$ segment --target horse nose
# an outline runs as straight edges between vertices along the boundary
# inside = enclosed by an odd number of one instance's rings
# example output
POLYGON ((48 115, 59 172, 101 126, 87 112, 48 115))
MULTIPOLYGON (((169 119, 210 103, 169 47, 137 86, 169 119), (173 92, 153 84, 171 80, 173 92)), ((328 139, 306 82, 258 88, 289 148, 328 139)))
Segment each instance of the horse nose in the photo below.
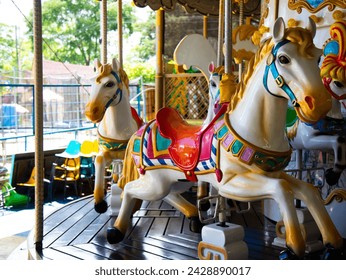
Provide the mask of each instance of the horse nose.
POLYGON ((315 102, 314 98, 310 96, 306 96, 305 98, 305 102, 306 102, 310 110, 312 110, 314 108, 314 104, 315 102))

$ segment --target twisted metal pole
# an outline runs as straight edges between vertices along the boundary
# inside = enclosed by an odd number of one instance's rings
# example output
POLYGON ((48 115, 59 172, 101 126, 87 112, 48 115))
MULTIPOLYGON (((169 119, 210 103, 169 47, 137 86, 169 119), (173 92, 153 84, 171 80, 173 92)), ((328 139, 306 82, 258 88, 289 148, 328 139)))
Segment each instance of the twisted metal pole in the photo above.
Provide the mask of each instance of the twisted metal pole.
POLYGON ((231 11, 232 5, 232 0, 225 0, 225 13, 224 11, 225 23, 225 51, 224 55, 225 57, 225 73, 227 74, 232 72, 232 9, 231 11))
POLYGON ((123 28, 122 19, 123 21, 122 12, 122 0, 118 0, 118 37, 118 50, 120 66, 123 67, 123 28))
POLYGON ((35 179, 36 177, 35 196, 35 247, 37 251, 42 251, 43 231, 43 213, 44 191, 44 180, 43 171, 44 167, 43 162, 43 104, 43 77, 42 54, 42 21, 41 0, 33 0, 34 30, 34 91, 35 113, 35 125, 34 129, 35 139, 35 179))
POLYGON ((101 62, 102 64, 106 64, 107 62, 107 0, 101 0, 100 4, 101 14, 100 12, 101 18, 101 62))
POLYGON ((217 67, 221 66, 222 65, 223 57, 223 52, 224 34, 224 1, 226 0, 220 0, 219 7, 219 13, 218 32, 218 37, 217 56, 217 64, 216 62, 217 67))

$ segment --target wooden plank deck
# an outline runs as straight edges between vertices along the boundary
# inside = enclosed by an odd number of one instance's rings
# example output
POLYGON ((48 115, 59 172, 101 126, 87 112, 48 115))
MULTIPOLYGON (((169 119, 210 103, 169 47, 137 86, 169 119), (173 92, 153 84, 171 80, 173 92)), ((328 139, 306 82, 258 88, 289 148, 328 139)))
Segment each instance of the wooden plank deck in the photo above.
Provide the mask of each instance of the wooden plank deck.
MULTIPOLYGON (((43 250, 34 257, 46 260, 66 260, 70 259, 93 260, 140 260, 163 259, 188 260, 198 259, 197 252, 198 243, 202 240, 200 234, 191 232, 189 228, 189 221, 181 213, 162 201, 152 202, 143 202, 141 209, 135 213, 132 219, 132 224, 125 238, 121 243, 113 245, 108 243, 106 239, 106 232, 108 227, 113 225, 116 217, 110 217, 109 213, 99 214, 95 212, 93 197, 88 196, 67 204, 50 215, 44 220, 44 229, 43 250)), ((249 249, 249 260, 274 260, 279 258, 279 253, 283 248, 273 246, 272 242, 275 237, 275 225, 264 217, 261 210, 261 203, 254 203, 249 212, 242 214, 231 214, 231 222, 243 225, 245 230, 245 240, 249 249)), ((317 256, 311 256, 312 260, 317 256)), ((29 238, 34 237, 31 233, 29 238)), ((33 242, 29 239, 29 244, 33 242)), ((109 193, 107 199, 110 199, 109 193)))

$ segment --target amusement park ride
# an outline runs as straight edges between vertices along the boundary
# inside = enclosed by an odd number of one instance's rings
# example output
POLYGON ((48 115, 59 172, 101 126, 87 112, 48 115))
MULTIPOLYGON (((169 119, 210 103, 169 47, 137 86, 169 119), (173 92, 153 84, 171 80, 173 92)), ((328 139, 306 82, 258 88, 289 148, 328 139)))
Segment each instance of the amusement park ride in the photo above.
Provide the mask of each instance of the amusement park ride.
MULTIPOLYGON (((256 29, 247 22, 244 29, 248 30, 247 35, 242 37, 248 43, 238 44, 245 48, 233 50, 234 58, 240 66, 247 59, 237 82, 227 68, 221 77, 213 65, 215 54, 203 55, 202 66, 188 55, 176 52, 177 63, 198 66, 209 79, 209 106, 208 117, 201 126, 191 125, 172 108, 165 107, 158 110, 155 120, 145 123, 131 109, 128 96, 128 78, 115 58, 111 64, 95 63, 97 71, 90 100, 86 108, 86 116, 98 125, 99 140, 102 151, 95 159, 96 171, 94 198, 96 212, 105 213, 108 208, 105 198, 103 171, 114 159, 123 160, 122 176, 112 187, 111 210, 116 217, 114 225, 107 229, 107 241, 111 244, 121 244, 128 231, 132 217, 142 201, 163 201, 181 212, 188 219, 191 232, 201 232, 201 239, 198 246, 198 258, 203 259, 248 259, 249 250, 244 238, 244 230, 241 225, 230 223, 227 215, 233 215, 227 203, 265 201, 263 213, 276 223, 277 237, 275 245, 284 247, 278 258, 283 259, 301 258, 316 250, 322 250, 321 259, 336 258, 345 259, 346 224, 343 216, 346 210, 346 190, 337 187, 324 200, 318 188, 300 178, 296 178, 285 172, 293 151, 305 149, 334 152, 334 167, 327 172, 326 182, 331 185, 337 184, 346 165, 345 121, 342 112, 343 101, 346 96, 346 2, 342 0, 263 0, 260 24, 256 29), (186 200, 182 194, 191 187, 191 183, 207 182, 214 195, 210 199, 217 200, 213 223, 202 224, 198 206, 186 200), (293 111, 295 122, 287 127, 287 110, 293 111), (277 210, 278 219, 272 219, 270 213, 277 210), (302 202, 303 207, 296 207, 297 200, 302 202), (311 245, 316 241, 318 246, 311 245)), ((212 5, 220 1, 153 1, 135 0, 135 4, 140 7, 149 6, 155 10, 162 8, 171 8, 178 2, 188 10, 199 10, 195 5, 200 2, 202 10, 207 14, 208 2, 212 5)), ((198 36, 194 36, 192 40, 205 50, 211 47, 198 36)))

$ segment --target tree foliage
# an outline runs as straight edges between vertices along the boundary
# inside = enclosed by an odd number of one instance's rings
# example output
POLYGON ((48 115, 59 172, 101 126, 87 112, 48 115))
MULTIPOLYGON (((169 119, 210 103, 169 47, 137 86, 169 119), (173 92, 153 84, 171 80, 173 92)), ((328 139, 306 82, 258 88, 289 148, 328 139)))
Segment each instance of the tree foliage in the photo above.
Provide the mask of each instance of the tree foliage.
POLYGON ((14 27, 11 27, 4 24, 0 23, 0 32, 1 36, 0 43, 0 70, 4 70, 7 71, 11 70, 16 63, 15 61, 16 57, 16 50, 14 34, 14 27))
MULTIPOLYGON (((100 5, 98 1, 86 0, 48 0, 43 3, 42 8, 42 30, 44 42, 43 47, 43 58, 59 61, 85 65, 89 65, 95 58, 100 57, 100 5)), ((136 20, 132 11, 134 9, 128 4, 123 4, 123 35, 128 36, 133 33, 133 25, 136 20)), ((110 2, 107 7, 107 20, 108 32, 112 30, 117 30, 117 7, 115 2, 110 2)), ((32 25, 28 24, 29 34, 32 37, 33 32, 32 25)), ((32 12, 29 17, 32 22, 32 12)))
POLYGON ((137 55, 139 61, 145 61, 149 59, 154 56, 156 51, 155 47, 156 29, 155 13, 153 11, 149 12, 148 18, 145 22, 137 23, 136 22, 135 27, 136 31, 137 29, 141 31, 140 44, 134 47, 134 51, 137 55))

